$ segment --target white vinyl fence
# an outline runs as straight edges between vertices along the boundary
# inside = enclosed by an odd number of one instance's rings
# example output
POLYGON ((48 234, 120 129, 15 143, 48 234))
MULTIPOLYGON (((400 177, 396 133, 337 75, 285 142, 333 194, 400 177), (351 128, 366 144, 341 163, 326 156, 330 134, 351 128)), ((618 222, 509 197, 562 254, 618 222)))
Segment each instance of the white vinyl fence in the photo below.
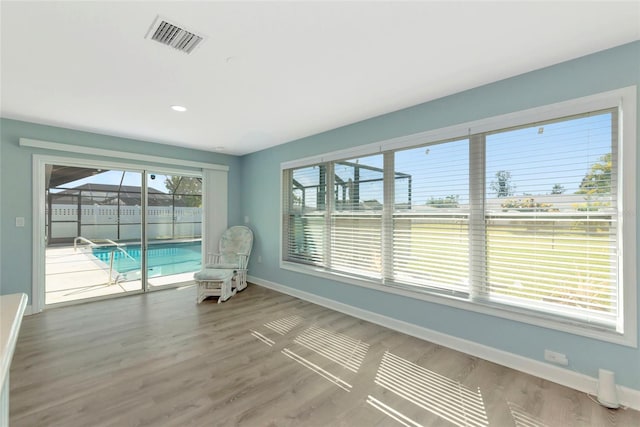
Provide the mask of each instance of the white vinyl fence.
MULTIPOLYGON (((51 230, 50 238, 60 241, 74 238, 80 236, 91 239, 132 240, 140 240, 141 230, 141 206, 120 206, 118 215, 118 207, 102 205, 84 206, 80 209, 72 205, 62 204, 53 204, 51 210, 50 224, 51 230)), ((147 213, 147 235, 149 240, 162 239, 197 238, 201 237, 202 227, 202 208, 196 207, 182 207, 150 206, 147 213)))

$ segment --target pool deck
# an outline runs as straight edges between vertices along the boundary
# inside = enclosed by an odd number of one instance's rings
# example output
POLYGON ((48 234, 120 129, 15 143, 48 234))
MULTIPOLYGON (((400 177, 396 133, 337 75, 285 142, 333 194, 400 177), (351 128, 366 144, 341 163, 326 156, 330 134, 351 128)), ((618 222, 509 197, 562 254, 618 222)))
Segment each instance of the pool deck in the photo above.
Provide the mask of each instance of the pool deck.
MULTIPOLYGON (((58 247, 47 247, 46 252, 46 270, 45 305, 63 303, 90 298, 99 298, 117 294, 140 291, 142 284, 141 280, 136 280, 116 283, 113 279, 109 281, 109 266, 92 255, 91 251, 80 247, 77 251, 71 246, 62 246, 58 247)), ((151 289, 172 286, 179 284, 188 285, 193 284, 193 273, 183 273, 149 278, 149 285, 151 289)))

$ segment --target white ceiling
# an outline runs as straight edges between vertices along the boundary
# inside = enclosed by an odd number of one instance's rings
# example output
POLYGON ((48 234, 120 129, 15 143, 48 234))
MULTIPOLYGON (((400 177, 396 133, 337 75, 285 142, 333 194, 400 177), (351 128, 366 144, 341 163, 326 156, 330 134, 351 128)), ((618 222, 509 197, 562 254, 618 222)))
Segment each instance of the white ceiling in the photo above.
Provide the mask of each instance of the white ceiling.
POLYGON ((640 38, 640 2, 480 2, 208 2, 17 2, 1 1, 1 113, 3 117, 237 155, 249 153, 286 142, 636 40, 640 38), (144 38, 157 14, 208 37, 190 56, 144 38), (168 108, 175 103, 188 107, 187 113, 177 113, 168 108))

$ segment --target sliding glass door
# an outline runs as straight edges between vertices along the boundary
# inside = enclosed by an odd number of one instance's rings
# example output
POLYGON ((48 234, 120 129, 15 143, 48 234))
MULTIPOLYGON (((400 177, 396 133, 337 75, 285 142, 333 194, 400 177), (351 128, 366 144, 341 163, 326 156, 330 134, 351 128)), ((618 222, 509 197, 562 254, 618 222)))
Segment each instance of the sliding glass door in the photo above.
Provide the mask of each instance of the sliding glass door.
POLYGON ((147 247, 147 261, 146 270, 150 289, 190 282, 193 278, 193 273, 199 270, 201 266, 202 212, 202 177, 147 172, 147 179, 146 237, 147 247))
POLYGON ((137 293, 191 282, 195 271, 201 268, 202 210, 202 177, 188 176, 141 170, 124 170, 112 168, 97 168, 46 164, 45 171, 45 304, 50 305, 87 299, 102 298, 118 294, 137 293))
POLYGON ((49 305, 130 292, 140 292, 143 287, 140 244, 142 235, 142 173, 133 171, 57 165, 45 165, 45 228, 46 236, 45 259, 45 304, 49 305))

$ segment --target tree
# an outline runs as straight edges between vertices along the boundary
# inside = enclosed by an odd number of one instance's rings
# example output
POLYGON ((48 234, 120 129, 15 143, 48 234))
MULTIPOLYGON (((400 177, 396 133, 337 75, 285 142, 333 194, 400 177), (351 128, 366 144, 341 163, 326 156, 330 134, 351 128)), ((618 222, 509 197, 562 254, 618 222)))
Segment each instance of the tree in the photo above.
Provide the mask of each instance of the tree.
POLYGON ((562 185, 557 183, 552 187, 551 194, 563 194, 565 190, 565 187, 562 185))
POLYGON ((193 207, 200 207, 202 203, 202 184, 201 179, 193 177, 186 177, 177 175, 175 176, 167 176, 164 183, 168 191, 178 200, 184 200, 184 206, 193 207))
POLYGON ((491 188, 496 194, 498 198, 509 197, 513 195, 516 187, 515 185, 511 183, 511 173, 508 171, 503 170, 496 172, 495 179, 491 184, 491 188))
POLYGON ((426 203, 426 205, 437 208, 455 208, 459 207, 459 195, 449 195, 443 198, 430 198, 426 203))
POLYGON ((589 171, 583 178, 579 188, 576 194, 584 194, 588 195, 601 194, 610 194, 611 190, 611 177, 612 157, 611 153, 604 154, 599 160, 591 166, 589 171))
POLYGON ((504 211, 511 209, 523 212, 539 211, 540 212, 548 212, 552 206, 552 203, 543 203, 537 202, 532 198, 527 198, 525 199, 509 199, 500 204, 504 211))

